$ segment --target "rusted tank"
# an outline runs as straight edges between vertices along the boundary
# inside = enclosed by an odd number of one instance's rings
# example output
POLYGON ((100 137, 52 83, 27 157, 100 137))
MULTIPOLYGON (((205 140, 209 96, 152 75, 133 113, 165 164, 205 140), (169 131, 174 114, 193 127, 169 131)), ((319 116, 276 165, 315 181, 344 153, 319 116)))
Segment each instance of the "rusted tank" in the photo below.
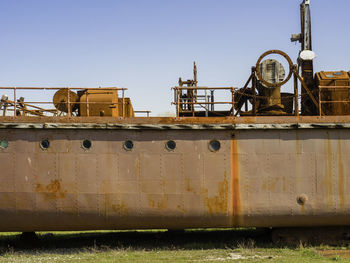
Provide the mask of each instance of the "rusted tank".
MULTIPOLYGON (((126 98, 124 95, 124 89, 112 88, 94 88, 78 89, 77 94, 70 88, 56 88, 58 89, 55 93, 53 99, 53 104, 59 113, 67 113, 69 117, 73 115, 78 116, 92 116, 109 117, 134 117, 134 110, 130 98, 126 98), (122 97, 118 98, 118 91, 122 90, 122 97)), ((19 112, 23 111, 24 106, 20 108, 19 112)), ((26 114, 26 112, 21 112, 22 116, 26 114)), ((42 112, 47 112, 44 108, 42 112)))
POLYGON ((196 63, 193 80, 179 81, 179 86, 173 88, 176 117, 136 117, 130 99, 124 96, 124 88, 54 88, 2 87, 0 90, 11 90, 12 96, 2 96, 0 104, 3 115, 0 119, 0 214, 1 218, 0 231, 25 231, 166 228, 170 229, 228 227, 284 227, 319 226, 350 226, 350 181, 348 177, 350 173, 350 127, 349 76, 345 71, 313 73, 313 54, 311 50, 311 35, 309 0, 301 4, 302 34, 294 35, 292 39, 303 43, 298 65, 294 65, 288 55, 278 50, 267 51, 259 58, 243 88, 198 86, 196 63), (269 75, 277 78, 265 79, 263 58, 272 54, 279 54, 288 61, 289 74, 280 74, 282 69, 269 68, 269 75), (57 90, 53 102, 26 102, 19 92, 29 89, 41 92, 57 90), (294 93, 284 93, 283 87, 290 79, 294 83, 294 93), (216 101, 218 92, 227 92, 226 101, 216 101), (41 105, 52 103, 55 108, 45 109, 41 105))
POLYGON ((343 71, 326 72, 322 71, 323 72, 316 73, 316 85, 318 86, 320 99, 320 103, 322 106, 322 110, 323 114, 330 115, 350 115, 350 107, 349 100, 350 92, 349 94, 350 82, 350 76, 347 72, 343 71))
POLYGON ((118 98, 118 90, 114 89, 86 89, 78 91, 78 94, 80 103, 79 112, 79 116, 97 116, 124 117, 134 117, 134 113, 130 98, 118 98))
POLYGON ((119 115, 118 100, 118 92, 115 90, 108 90, 92 89, 86 90, 78 91, 79 99, 80 102, 79 113, 80 116, 109 116, 116 117, 119 115))

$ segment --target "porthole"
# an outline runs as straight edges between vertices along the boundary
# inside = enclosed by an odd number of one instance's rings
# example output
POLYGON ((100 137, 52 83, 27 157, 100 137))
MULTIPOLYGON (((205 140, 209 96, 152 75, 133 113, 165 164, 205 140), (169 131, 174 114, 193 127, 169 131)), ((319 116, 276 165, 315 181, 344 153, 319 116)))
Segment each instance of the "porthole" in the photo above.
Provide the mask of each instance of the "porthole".
POLYGON ((176 142, 172 140, 170 140, 166 142, 166 146, 165 144, 167 150, 171 151, 175 150, 176 146, 176 142))
POLYGON ((1 149, 5 149, 8 148, 8 141, 6 140, 0 140, 0 147, 1 149))
POLYGON ((220 142, 217 140, 211 140, 209 143, 209 150, 213 152, 216 152, 220 150, 221 146, 220 142))
POLYGON ((42 140, 40 143, 40 147, 44 150, 48 149, 50 147, 50 143, 49 140, 45 139, 46 140, 42 140))
POLYGON ((92 147, 92 142, 90 140, 86 139, 84 141, 83 139, 82 145, 83 149, 88 150, 92 147))
POLYGON ((133 141, 129 140, 128 140, 126 141, 125 141, 123 146, 125 150, 130 151, 132 150, 134 146, 133 141))

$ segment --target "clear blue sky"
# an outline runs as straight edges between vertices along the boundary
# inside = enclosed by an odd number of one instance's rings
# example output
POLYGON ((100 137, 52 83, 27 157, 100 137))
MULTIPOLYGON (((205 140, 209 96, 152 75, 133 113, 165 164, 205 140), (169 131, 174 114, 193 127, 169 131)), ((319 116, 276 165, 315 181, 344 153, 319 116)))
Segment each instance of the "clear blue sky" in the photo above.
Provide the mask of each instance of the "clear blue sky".
MULTIPOLYGON (((299 17, 300 0, 122 0, 0 0, 0 52, 1 56, 0 73, 0 86, 81 86, 86 87, 115 86, 128 88, 127 94, 131 97, 136 110, 151 109, 154 115, 175 109, 170 104, 173 97, 170 88, 177 84, 178 77, 192 78, 192 64, 194 60, 198 63, 200 85, 211 86, 243 86, 250 73, 250 69, 262 52, 271 49, 280 49, 286 51, 295 61, 300 46, 289 42, 290 34, 300 32, 299 17)), ((350 37, 348 32, 350 23, 350 0, 311 0, 312 12, 314 50, 318 56, 315 61, 316 70, 350 70, 350 37)))

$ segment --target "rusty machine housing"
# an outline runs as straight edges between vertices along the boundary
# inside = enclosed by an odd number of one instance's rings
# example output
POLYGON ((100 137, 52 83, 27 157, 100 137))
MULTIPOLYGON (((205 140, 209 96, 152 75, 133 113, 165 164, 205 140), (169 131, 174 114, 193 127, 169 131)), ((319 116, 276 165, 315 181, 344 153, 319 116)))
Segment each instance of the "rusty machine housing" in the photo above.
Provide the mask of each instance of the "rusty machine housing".
POLYGON ((293 35, 291 40, 301 42, 302 48, 296 66, 287 54, 279 50, 271 50, 259 57, 243 87, 207 87, 198 85, 196 64, 192 81, 179 79, 179 85, 173 88, 176 117, 135 117, 139 113, 149 113, 149 111, 134 111, 130 99, 124 96, 125 89, 113 88, 55 88, 1 87, 14 95, 3 95, 0 104, 3 114, 0 118, 0 214, 1 218, 0 231, 29 231, 163 228, 174 229, 220 227, 289 227, 312 226, 350 226, 350 200, 350 103, 349 99, 350 75, 345 71, 324 71, 314 74, 311 36, 310 2, 306 0, 301 4, 301 34, 293 35), (19 93, 27 90, 53 93, 53 102, 26 101, 19 93), (264 58, 277 53, 287 60, 287 71, 278 60, 264 58), (292 80, 294 92, 283 92, 284 84, 292 80), (221 92, 226 94, 225 99, 216 100, 221 92), (46 104, 55 105, 48 110, 46 104))

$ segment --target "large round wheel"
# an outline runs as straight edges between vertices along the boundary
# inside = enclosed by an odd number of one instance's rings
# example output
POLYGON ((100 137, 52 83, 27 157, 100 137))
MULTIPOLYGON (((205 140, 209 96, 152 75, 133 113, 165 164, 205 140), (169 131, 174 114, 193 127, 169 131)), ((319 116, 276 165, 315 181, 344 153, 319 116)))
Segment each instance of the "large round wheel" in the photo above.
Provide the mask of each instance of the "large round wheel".
POLYGON ((257 77, 262 83, 268 87, 279 87, 283 85, 288 82, 292 75, 293 63, 291 59, 287 54, 282 51, 278 50, 269 50, 261 55, 258 60, 256 64, 256 71, 257 77), (263 78, 260 71, 260 65, 264 57, 265 57, 272 54, 277 54, 283 56, 287 61, 289 65, 289 73, 287 77, 281 82, 275 83, 271 83, 267 81, 264 79, 263 78))
POLYGON ((61 111, 62 112, 68 112, 68 92, 69 94, 70 100, 70 104, 71 112, 77 111, 79 104, 76 103, 79 99, 78 95, 74 92, 65 88, 62 89, 59 89, 54 95, 53 99, 53 103, 57 110, 61 111))

